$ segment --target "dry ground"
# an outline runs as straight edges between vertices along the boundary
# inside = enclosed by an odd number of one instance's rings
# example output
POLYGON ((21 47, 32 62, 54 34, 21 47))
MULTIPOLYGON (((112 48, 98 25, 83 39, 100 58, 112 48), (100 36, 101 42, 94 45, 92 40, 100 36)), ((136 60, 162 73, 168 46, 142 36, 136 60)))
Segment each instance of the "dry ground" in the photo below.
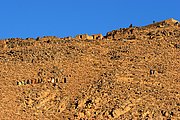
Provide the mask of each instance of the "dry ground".
MULTIPOLYGON (((169 119, 176 120, 180 120, 180 36, 171 36, 159 37, 158 35, 153 37, 153 39, 147 38, 143 39, 117 40, 108 39, 100 40, 64 40, 58 42, 34 41, 35 44, 31 45, 19 46, 4 48, 0 49, 0 119, 3 120, 21 120, 19 119, 28 120, 36 119, 45 120, 51 119, 54 120, 72 120, 77 119, 81 120, 106 119, 134 119, 145 120, 150 119, 164 120, 169 119), (31 80, 42 80, 42 82, 35 84, 17 85, 17 82, 31 80)), ((179 28, 170 28, 167 29, 176 30, 179 32, 179 28)), ((149 29, 151 32, 155 29, 150 27, 144 30, 149 29)))

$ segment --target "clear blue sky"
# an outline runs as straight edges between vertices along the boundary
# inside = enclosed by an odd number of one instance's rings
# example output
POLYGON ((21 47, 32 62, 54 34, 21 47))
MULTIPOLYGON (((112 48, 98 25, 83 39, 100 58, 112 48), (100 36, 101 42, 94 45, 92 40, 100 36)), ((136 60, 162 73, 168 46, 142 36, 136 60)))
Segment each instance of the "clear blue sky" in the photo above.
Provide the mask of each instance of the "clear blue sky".
POLYGON ((15 37, 24 38, 31 37, 35 38, 39 36, 59 36, 57 37, 73 36, 73 37, 77 34, 81 34, 86 33, 90 34, 99 33, 106 34, 106 32, 124 27, 128 27, 130 23, 136 26, 141 26, 152 23, 153 20, 160 21, 169 18, 174 18, 180 21, 180 0, 0 0, 0 39, 15 37))

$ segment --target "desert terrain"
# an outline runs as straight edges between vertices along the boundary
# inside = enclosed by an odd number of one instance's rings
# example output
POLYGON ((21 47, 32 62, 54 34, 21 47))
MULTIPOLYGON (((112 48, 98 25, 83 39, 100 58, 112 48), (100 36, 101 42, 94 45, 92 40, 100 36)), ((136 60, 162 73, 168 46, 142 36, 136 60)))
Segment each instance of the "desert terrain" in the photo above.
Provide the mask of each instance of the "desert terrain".
POLYGON ((122 28, 108 32, 104 37, 100 34, 90 36, 88 35, 78 35, 74 38, 70 37, 60 38, 53 36, 49 36, 23 39, 19 38, 12 38, 4 40, 0 40, 0 119, 3 120, 180 120, 180 22, 173 19, 169 19, 163 21, 157 22, 141 27, 131 26, 127 28, 122 28))

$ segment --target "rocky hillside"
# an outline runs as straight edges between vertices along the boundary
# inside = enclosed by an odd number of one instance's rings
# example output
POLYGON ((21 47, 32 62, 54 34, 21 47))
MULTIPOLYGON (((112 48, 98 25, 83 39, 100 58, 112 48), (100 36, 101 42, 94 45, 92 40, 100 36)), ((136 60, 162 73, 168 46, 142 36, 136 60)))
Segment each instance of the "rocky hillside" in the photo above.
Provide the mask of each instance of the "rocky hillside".
POLYGON ((164 39, 168 37, 176 37, 180 36, 180 31, 178 29, 180 26, 179 22, 176 20, 172 19, 168 19, 161 22, 159 22, 142 27, 135 27, 131 26, 128 28, 122 28, 119 30, 113 30, 112 32, 108 32, 106 36, 107 38, 112 39, 117 39, 121 40, 125 39, 130 40, 137 39, 135 40, 152 39, 164 39))
POLYGON ((13 38, 0 41, 0 119, 30 120, 35 119, 45 120, 49 119, 56 120, 93 120, 91 119, 99 120, 110 119, 114 120, 123 119, 152 119, 163 120, 165 119, 180 120, 180 31, 180 23, 173 19, 166 20, 141 27, 130 26, 129 28, 123 28, 109 32, 104 37, 99 34, 90 36, 86 34, 84 35, 78 35, 74 38, 70 37, 62 38, 58 38, 54 36, 49 36, 23 39, 19 38, 13 38))

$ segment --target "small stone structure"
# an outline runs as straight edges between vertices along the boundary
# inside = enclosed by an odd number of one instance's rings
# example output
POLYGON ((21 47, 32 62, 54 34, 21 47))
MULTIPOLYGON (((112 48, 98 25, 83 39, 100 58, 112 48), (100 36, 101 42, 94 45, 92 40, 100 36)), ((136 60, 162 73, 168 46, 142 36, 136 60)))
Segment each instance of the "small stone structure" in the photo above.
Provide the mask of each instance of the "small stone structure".
POLYGON ((89 40, 93 39, 93 36, 89 36, 88 34, 79 34, 81 35, 77 35, 75 38, 75 39, 84 40, 89 40))
POLYGON ((95 34, 93 35, 92 35, 94 40, 99 40, 103 39, 103 35, 101 34, 95 34))
POLYGON ((77 35, 75 38, 75 39, 84 40, 99 40, 103 39, 103 35, 101 34, 94 34, 89 36, 88 34, 79 34, 81 35, 77 35))

